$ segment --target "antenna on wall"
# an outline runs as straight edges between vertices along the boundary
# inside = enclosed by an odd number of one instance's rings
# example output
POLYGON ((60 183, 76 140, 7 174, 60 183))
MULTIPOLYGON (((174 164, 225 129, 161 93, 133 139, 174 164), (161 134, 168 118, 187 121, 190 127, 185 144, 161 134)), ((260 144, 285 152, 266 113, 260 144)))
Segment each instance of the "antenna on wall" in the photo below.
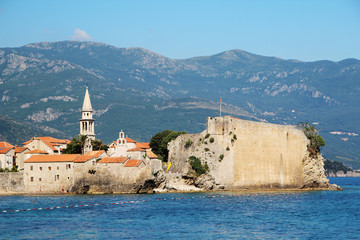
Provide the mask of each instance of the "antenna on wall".
POLYGON ((220 118, 221 116, 221 110, 222 98, 220 96, 220 118))

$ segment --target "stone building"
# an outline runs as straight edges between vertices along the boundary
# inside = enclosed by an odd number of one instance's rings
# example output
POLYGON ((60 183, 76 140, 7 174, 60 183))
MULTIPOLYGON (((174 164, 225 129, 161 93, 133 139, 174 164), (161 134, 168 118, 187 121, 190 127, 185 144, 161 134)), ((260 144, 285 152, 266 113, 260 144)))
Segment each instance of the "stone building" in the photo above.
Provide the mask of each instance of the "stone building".
POLYGON ((15 147, 10 144, 2 142, 2 144, 1 144, 3 147, 0 146, 0 168, 3 169, 7 169, 11 170, 14 165, 15 147))
POLYGON ((74 180, 74 160, 80 156, 80 154, 65 154, 61 155, 38 155, 32 156, 24 162, 24 179, 25 189, 29 192, 39 193, 42 192, 49 192, 53 193, 62 192, 69 189, 72 185, 74 180))
POLYGON ((29 156, 25 154, 30 151, 29 150, 29 149, 25 147, 21 147, 15 146, 15 164, 18 170, 20 170, 20 171, 24 169, 24 162, 28 157, 29 156))
POLYGON ((30 140, 26 142, 23 143, 23 147, 28 148, 30 151, 35 150, 39 150, 44 151, 51 155, 57 154, 61 154, 62 149, 65 149, 66 147, 71 141, 66 139, 58 139, 51 137, 35 137, 30 140))

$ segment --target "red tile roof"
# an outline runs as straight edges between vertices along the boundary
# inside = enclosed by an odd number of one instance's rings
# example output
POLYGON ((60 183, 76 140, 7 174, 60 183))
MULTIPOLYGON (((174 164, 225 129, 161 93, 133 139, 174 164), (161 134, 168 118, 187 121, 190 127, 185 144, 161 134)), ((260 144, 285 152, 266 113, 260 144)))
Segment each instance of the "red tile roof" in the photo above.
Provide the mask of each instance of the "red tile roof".
POLYGON ((149 149, 150 148, 149 143, 150 142, 146 143, 141 143, 137 142, 136 145, 137 148, 149 149))
POLYGON ((129 159, 129 161, 128 159, 124 165, 124 167, 137 167, 141 164, 142 160, 129 159))
POLYGON ((27 163, 32 163, 51 162, 74 162, 72 161, 81 155, 78 154, 65 154, 61 155, 34 155, 32 156, 28 159, 23 162, 27 163))
POLYGON ((99 156, 105 152, 104 150, 99 150, 101 151, 91 151, 84 155, 82 155, 75 159, 74 162, 81 163, 87 162, 88 160, 99 157, 99 156))
POLYGON ((6 142, 0 142, 0 147, 5 147, 3 148, 8 147, 14 147, 14 146, 6 142))
POLYGON ((0 154, 4 154, 8 152, 15 147, 0 147, 0 154))
POLYGON ((97 162, 100 163, 123 163, 129 158, 127 157, 106 157, 104 158, 97 162))
POLYGON ((145 152, 146 150, 145 149, 136 147, 137 148, 133 148, 126 151, 130 152, 133 151, 138 151, 145 152))
POLYGON ((65 139, 58 139, 51 137, 37 137, 35 138, 23 143, 23 145, 26 145, 30 143, 34 140, 40 140, 44 142, 47 146, 48 145, 53 151, 56 150, 58 149, 54 147, 57 146, 59 146, 61 144, 68 144, 72 141, 65 139))
POLYGON ((151 159, 155 159, 159 157, 149 149, 146 151, 148 157, 151 159))
POLYGON ((23 147, 17 147, 16 145, 15 149, 15 153, 20 153, 26 150, 27 149, 29 148, 23 147))
POLYGON ((35 149, 26 153, 27 154, 48 154, 48 152, 42 150, 36 149, 35 149))
POLYGON ((136 141, 129 138, 126 138, 126 141, 129 143, 136 143, 136 141))

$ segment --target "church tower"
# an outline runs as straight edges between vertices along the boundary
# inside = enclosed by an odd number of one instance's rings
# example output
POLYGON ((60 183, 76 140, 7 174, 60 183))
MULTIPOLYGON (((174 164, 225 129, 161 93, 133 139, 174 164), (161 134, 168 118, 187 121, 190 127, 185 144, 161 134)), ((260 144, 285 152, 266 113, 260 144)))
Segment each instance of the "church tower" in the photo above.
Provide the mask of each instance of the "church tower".
POLYGON ((82 110, 82 117, 80 120, 80 135, 85 135, 87 136, 89 140, 95 140, 94 121, 95 121, 92 117, 93 112, 89 94, 88 89, 88 87, 86 87, 85 97, 84 98, 82 110))

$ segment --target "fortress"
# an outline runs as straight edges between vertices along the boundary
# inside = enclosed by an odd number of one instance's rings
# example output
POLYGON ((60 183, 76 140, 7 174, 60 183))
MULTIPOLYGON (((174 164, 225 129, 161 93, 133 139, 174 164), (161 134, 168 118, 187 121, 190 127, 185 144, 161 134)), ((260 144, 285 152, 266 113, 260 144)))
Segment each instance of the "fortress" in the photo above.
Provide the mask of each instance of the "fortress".
POLYGON ((169 143, 169 160, 172 164, 172 171, 177 172, 187 172, 191 168, 188 160, 190 156, 198 157, 203 163, 209 165, 209 173, 214 179, 217 185, 223 186, 225 189, 268 188, 294 189, 305 188, 329 188, 329 182, 324 173, 322 158, 310 158, 307 149, 308 140, 302 130, 298 129, 294 126, 272 124, 260 122, 247 121, 228 116, 223 117, 208 118, 206 130, 198 134, 187 134, 179 136, 177 139, 169 143))

